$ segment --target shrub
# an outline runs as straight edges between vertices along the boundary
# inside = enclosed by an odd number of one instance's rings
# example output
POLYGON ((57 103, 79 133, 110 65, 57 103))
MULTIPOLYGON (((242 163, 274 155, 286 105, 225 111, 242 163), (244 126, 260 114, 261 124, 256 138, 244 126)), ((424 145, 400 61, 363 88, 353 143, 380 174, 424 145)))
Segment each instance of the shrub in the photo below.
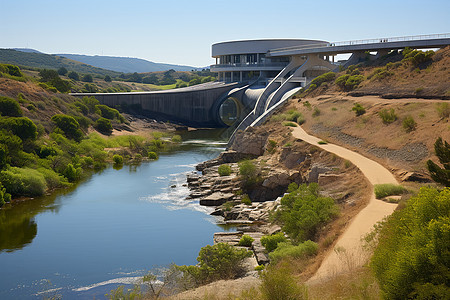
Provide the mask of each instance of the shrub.
POLYGON ((61 175, 60 175, 51 169, 47 169, 42 167, 37 169, 44 177, 48 188, 52 189, 69 185, 65 177, 61 175))
POLYGON ((60 128, 69 139, 73 139, 77 141, 80 141, 83 136, 83 132, 79 129, 79 124, 72 116, 61 114, 57 114, 53 116, 52 115, 51 121, 59 128, 60 128))
POLYGON ((267 147, 267 150, 270 154, 274 154, 276 152, 277 142, 274 140, 269 139, 267 147))
POLYGON ((96 111, 97 109, 100 111, 100 115, 104 118, 112 120, 115 119, 119 120, 122 124, 125 120, 124 118, 118 111, 118 110, 109 107, 105 105, 95 105, 96 111))
POLYGON ((305 119, 303 115, 299 116, 296 120, 296 121, 299 125, 303 125, 301 124, 305 123, 305 119))
POLYGON ((94 97, 93 96, 89 97, 84 97, 82 98, 82 102, 88 107, 89 113, 93 114, 97 112, 98 112, 97 108, 96 106, 100 104, 98 100, 94 97))
POLYGON ((364 80, 364 76, 360 75, 352 75, 346 74, 339 77, 335 80, 336 85, 338 85, 342 90, 346 91, 350 91, 354 89, 364 80))
POLYGON ((318 229, 332 219, 338 213, 338 209, 332 198, 320 196, 319 191, 319 186, 315 183, 311 183, 310 185, 302 184, 295 190, 284 196, 281 200, 281 207, 274 213, 274 218, 278 220, 283 224, 282 228, 294 241, 301 242, 309 239, 313 239, 318 229))
POLYGON ((111 134, 113 129, 111 123, 111 121, 105 118, 101 117, 95 122, 94 127, 100 132, 104 134, 109 135, 111 134))
POLYGON ((219 175, 222 176, 229 176, 231 173, 231 167, 229 165, 223 164, 219 166, 218 171, 219 175))
POLYGON ((47 187, 46 182, 44 177, 41 173, 36 170, 28 168, 23 168, 11 167, 0 173, 0 180, 6 189, 7 192, 14 196, 38 196, 43 195, 47 187))
POLYGON ((67 76, 71 79, 76 80, 74 81, 79 81, 80 79, 79 75, 78 73, 74 71, 70 71, 67 76))
POLYGON ((388 124, 392 123, 397 120, 398 117, 397 116, 393 108, 389 109, 384 109, 382 110, 378 113, 384 124, 388 124))
POLYGON ((118 165, 122 165, 123 163, 123 157, 121 155, 117 154, 116 153, 113 157, 113 160, 114 164, 118 165))
POLYGON ((87 74, 83 76, 81 80, 84 82, 93 82, 93 78, 92 75, 88 74, 87 74))
POLYGON ((441 103, 437 103, 436 105, 436 109, 438 113, 439 117, 444 118, 449 118, 450 114, 450 106, 448 102, 443 102, 441 103))
POLYGON ((450 289, 448 285, 448 271, 450 247, 450 188, 446 188, 440 191, 430 187, 422 187, 417 196, 410 198, 403 209, 394 211, 376 232, 376 239, 378 243, 370 264, 372 268, 386 299, 446 299, 450 293, 450 289))
POLYGON ((249 160, 245 160, 238 163, 239 169, 239 173, 243 182, 244 186, 245 187, 249 187, 255 184, 256 184, 259 179, 259 169, 256 165, 254 161, 249 160))
POLYGON ((343 91, 345 88, 345 84, 347 80, 350 76, 351 75, 345 74, 343 75, 342 75, 335 80, 335 84, 338 85, 343 91))
POLYGON ((63 172, 63 174, 67 179, 70 182, 74 182, 80 178, 81 176, 82 171, 81 168, 76 168, 71 164, 69 163, 66 167, 63 172))
POLYGON ((405 131, 408 133, 416 129, 417 124, 413 118, 412 116, 408 116, 402 121, 402 125, 405 131))
POLYGON ((330 82, 334 80, 336 76, 337 75, 333 72, 329 72, 324 74, 323 74, 315 78, 311 81, 311 84, 316 84, 314 85, 318 86, 322 85, 322 83, 330 82))
POLYGON ((374 185, 374 192, 377 199, 381 199, 392 195, 400 195, 404 193, 406 191, 405 188, 399 185, 391 184, 378 184, 374 185))
POLYGON ((173 137, 172 135, 171 141, 174 143, 181 143, 182 141, 182 139, 180 135, 174 135, 173 137))
POLYGON ((319 108, 315 107, 313 111, 312 116, 315 117, 319 116, 320 114, 321 113, 319 108))
POLYGON ((243 196, 241 200, 241 204, 242 203, 246 205, 251 205, 252 203, 252 202, 248 195, 247 194, 243 195, 243 196))
POLYGON ((298 286, 294 276, 292 276, 290 271, 286 265, 281 266, 283 267, 272 267, 267 269, 261 273, 260 277, 262 282, 260 288, 264 300, 297 300, 308 299, 307 292, 306 288, 298 286))
POLYGON ((11 196, 10 194, 6 192, 6 190, 2 185, 0 181, 0 207, 1 207, 6 203, 11 201, 11 196))
POLYGON ((219 243, 212 246, 208 245, 202 248, 201 249, 197 258, 198 264, 194 266, 178 266, 179 270, 183 272, 185 276, 190 276, 197 285, 203 284, 222 279, 232 279, 242 275, 245 271, 242 265, 245 258, 249 257, 253 254, 245 249, 238 249, 226 243, 219 243))
POLYGON ((158 156, 156 152, 151 151, 149 152, 148 153, 148 158, 154 160, 158 159, 158 156))
POLYGON ((283 233, 281 232, 271 235, 268 235, 261 237, 261 243, 269 253, 275 250, 277 247, 279 243, 286 242, 287 240, 283 233))
POLYGON ((366 111, 362 105, 358 103, 355 103, 352 109, 352 111, 355 111, 356 116, 358 116, 362 115, 366 113, 366 111))
POLYGON ((289 127, 297 127, 298 125, 296 123, 292 122, 283 122, 283 125, 289 127))
POLYGON ((23 74, 21 72, 19 67, 15 65, 7 64, 2 65, 6 68, 9 75, 19 77, 23 77, 23 74))
POLYGON ((302 113, 298 111, 294 110, 289 110, 287 113, 286 120, 289 121, 296 121, 298 117, 302 116, 302 113))
POLYGON ((3 116, 18 117, 22 116, 22 111, 18 102, 12 98, 0 96, 0 115, 3 116))
POLYGON ((309 101, 305 101, 304 103, 303 101, 303 106, 309 109, 311 109, 311 105, 309 101))
POLYGON ((325 141, 321 140, 319 142, 318 140, 318 144, 322 145, 327 144, 329 144, 325 141))
POLYGON ((9 130, 15 135, 19 137, 20 139, 25 140, 30 139, 34 140, 37 136, 37 126, 29 118, 23 117, 10 117, 6 118, 0 118, 0 128, 4 129, 9 130))
POLYGON ((244 234, 239 241, 238 245, 240 246, 251 247, 254 240, 251 236, 247 235, 244 234))
POLYGON ((318 248, 318 244, 312 241, 308 240, 296 246, 286 242, 282 242, 278 244, 277 248, 269 254, 270 261, 276 263, 282 259, 288 257, 296 259, 304 258, 312 256, 317 254, 318 248))
POLYGON ((104 81, 107 82, 111 82, 112 80, 110 76, 108 75, 107 75, 104 77, 104 81))
POLYGON ((443 141, 441 137, 439 137, 434 144, 435 154, 438 157, 439 161, 443 166, 442 168, 432 161, 430 160, 427 161, 427 167, 433 180, 445 186, 450 187, 450 146, 447 141, 443 141))

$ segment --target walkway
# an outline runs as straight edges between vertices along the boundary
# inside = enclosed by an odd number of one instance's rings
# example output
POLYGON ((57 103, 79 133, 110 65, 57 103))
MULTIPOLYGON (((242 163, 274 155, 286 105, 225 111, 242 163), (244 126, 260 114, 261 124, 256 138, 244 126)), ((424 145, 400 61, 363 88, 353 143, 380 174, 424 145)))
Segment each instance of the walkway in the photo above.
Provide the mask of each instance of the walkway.
MULTIPOLYGON (((334 248, 325 258, 316 273, 308 282, 311 283, 334 275, 346 271, 350 271, 366 262, 367 256, 363 250, 361 238, 371 231, 374 224, 381 220, 386 216, 391 214, 398 205, 381 201, 376 199, 374 194, 372 194, 369 204, 359 212, 344 232, 339 238, 334 248)), ((352 162, 353 164, 357 166, 370 182, 372 185, 386 183, 398 184, 395 178, 388 170, 378 163, 348 149, 332 144, 318 144, 319 138, 309 135, 300 127, 295 127, 292 133, 294 137, 301 139, 308 143, 312 144, 352 162)))

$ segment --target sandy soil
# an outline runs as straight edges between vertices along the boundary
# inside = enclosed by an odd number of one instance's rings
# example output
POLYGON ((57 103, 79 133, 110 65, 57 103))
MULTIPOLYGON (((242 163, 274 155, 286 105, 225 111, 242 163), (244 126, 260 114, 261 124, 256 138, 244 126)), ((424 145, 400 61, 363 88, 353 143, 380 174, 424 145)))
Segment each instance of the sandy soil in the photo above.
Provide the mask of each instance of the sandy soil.
MULTIPOLYGON (((372 229, 374 224, 393 212, 398 205, 384 202, 376 199, 374 193, 368 204, 354 219, 338 240, 333 250, 329 252, 316 273, 307 283, 310 283, 333 276, 350 268, 364 263, 366 258, 363 251, 361 238, 365 236, 372 229)), ((372 184, 389 183, 397 184, 395 177, 385 168, 379 164, 359 154, 339 146, 331 144, 327 144, 321 145, 317 143, 321 140, 308 134, 300 127, 293 128, 293 136, 303 140, 350 161, 357 166, 372 184)))

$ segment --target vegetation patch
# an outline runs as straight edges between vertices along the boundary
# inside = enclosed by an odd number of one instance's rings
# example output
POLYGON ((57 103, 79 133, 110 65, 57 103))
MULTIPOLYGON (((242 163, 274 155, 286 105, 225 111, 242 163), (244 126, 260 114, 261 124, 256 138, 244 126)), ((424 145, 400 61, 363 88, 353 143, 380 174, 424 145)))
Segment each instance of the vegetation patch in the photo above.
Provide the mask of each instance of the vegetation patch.
POLYGON ((269 255, 270 260, 275 264, 283 259, 288 258, 300 259, 316 255, 318 251, 318 245, 314 242, 309 240, 297 245, 293 245, 287 242, 282 242, 278 243, 277 248, 272 252, 269 255))
POLYGON ((378 114, 384 124, 388 125, 388 124, 392 123, 398 119, 398 118, 393 108, 389 109, 385 109, 381 110, 378 114))
POLYGON ((389 196, 396 195, 400 195, 406 192, 405 188, 399 185, 391 184, 378 184, 374 185, 374 192, 377 199, 381 199, 389 196))
POLYGON ((417 126, 417 124, 412 116, 408 116, 403 119, 402 124, 403 129, 408 133, 415 130, 417 126))
POLYGON ((354 111, 356 115, 356 116, 360 116, 366 113, 366 111, 364 107, 360 104, 359 103, 355 103, 353 107, 352 106, 352 111, 354 111))
POLYGON ((240 246, 251 247, 254 240, 251 236, 247 235, 244 234, 239 241, 238 245, 240 246))
POLYGON ((228 176, 231 174, 231 170, 232 171, 230 166, 226 164, 223 164, 218 167, 218 172, 220 176, 228 176))

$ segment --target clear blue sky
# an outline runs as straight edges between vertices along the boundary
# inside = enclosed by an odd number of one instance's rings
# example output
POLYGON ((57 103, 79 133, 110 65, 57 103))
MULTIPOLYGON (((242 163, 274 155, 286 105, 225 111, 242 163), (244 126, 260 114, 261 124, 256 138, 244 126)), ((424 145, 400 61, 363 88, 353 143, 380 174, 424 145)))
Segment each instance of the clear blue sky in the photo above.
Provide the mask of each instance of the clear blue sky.
POLYGON ((244 39, 277 38, 302 38, 338 41, 450 32, 450 0, 407 1, 385 0, 369 1, 345 0, 341 1, 265 0, 186 0, 182 1, 166 0, 129 0, 125 1, 107 0, 0 0, 1 25, 0 30, 0 48, 28 47, 47 53, 67 53, 135 57, 153 61, 196 66, 205 66, 213 63, 211 56, 211 44, 217 42, 244 39))

